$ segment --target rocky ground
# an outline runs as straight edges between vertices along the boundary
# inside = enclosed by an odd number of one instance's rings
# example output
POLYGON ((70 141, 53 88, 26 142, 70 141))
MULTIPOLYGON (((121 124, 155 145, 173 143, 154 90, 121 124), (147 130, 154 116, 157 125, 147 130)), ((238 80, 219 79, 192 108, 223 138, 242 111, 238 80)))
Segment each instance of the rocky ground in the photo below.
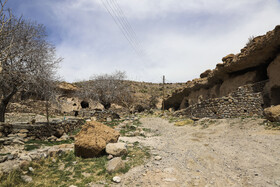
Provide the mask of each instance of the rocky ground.
POLYGON ((280 186, 280 153, 279 146, 280 130, 269 130, 265 119, 256 118, 220 119, 220 120, 204 118, 194 122, 189 119, 167 116, 163 117, 160 113, 153 116, 147 115, 129 116, 121 119, 120 124, 114 121, 107 122, 107 125, 112 126, 121 133, 120 142, 125 142, 128 149, 128 155, 121 159, 132 168, 128 171, 102 175, 96 174, 98 162, 101 171, 105 171, 107 166, 112 158, 105 156, 96 159, 86 160, 73 156, 73 143, 68 136, 61 143, 71 143, 67 145, 60 145, 44 146, 55 142, 32 142, 19 141, 14 143, 14 147, 5 146, 1 148, 0 161, 0 167, 2 171, 22 167, 26 161, 46 160, 44 165, 37 166, 32 164, 19 175, 24 182, 22 186, 29 186, 33 184, 47 186, 52 186, 55 176, 61 178, 54 184, 67 186, 136 186, 222 186, 244 186, 253 187, 280 186), (34 150, 34 144, 45 143, 42 147, 34 150), (80 172, 88 174, 84 177, 80 176, 80 172), (70 153, 63 157, 63 154, 70 151, 70 153), (48 178, 42 177, 48 173, 48 178), (83 183, 79 183, 79 179, 83 180, 83 183), (33 151, 28 151, 29 146, 33 151), (72 172, 68 172, 69 168, 72 172))
POLYGON ((280 151, 279 149, 280 131, 265 130, 264 120, 248 118, 249 119, 229 119, 215 120, 203 119, 193 125, 178 127, 164 119, 158 118, 145 118, 141 120, 143 128, 149 128, 157 135, 149 137, 138 136, 136 137, 121 137, 121 141, 129 143, 138 142, 146 146, 150 146, 153 158, 144 165, 134 168, 122 176, 122 182, 116 186, 204 186, 246 186, 250 187, 263 186, 280 186, 280 151))

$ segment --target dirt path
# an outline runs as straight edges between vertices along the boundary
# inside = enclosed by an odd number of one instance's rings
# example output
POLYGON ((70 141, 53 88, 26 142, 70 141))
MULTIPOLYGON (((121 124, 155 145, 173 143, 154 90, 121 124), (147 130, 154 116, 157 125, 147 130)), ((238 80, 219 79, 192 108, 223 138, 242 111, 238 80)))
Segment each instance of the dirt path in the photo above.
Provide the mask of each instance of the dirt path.
POLYGON ((204 186, 219 186, 223 187, 228 186, 241 186, 256 187, 261 186, 265 187, 274 186, 280 186, 280 132, 265 130, 263 126, 259 125, 264 120, 258 119, 243 119, 217 120, 207 128, 202 128, 202 125, 177 127, 167 121, 160 118, 145 118, 141 120, 143 127, 152 129, 159 136, 145 137, 122 137, 121 140, 129 143, 138 142, 145 146, 150 146, 152 155, 152 159, 145 165, 134 168, 122 176, 122 182, 117 186, 204 186), (161 157, 161 160, 154 159, 157 155, 161 157))

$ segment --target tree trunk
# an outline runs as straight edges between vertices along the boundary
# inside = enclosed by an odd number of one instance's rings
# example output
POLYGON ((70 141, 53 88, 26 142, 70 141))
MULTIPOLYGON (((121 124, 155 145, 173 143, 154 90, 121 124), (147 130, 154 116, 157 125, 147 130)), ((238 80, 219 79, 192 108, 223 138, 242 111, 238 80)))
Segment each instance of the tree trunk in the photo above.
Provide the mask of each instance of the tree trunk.
POLYGON ((47 123, 49 126, 49 103, 47 99, 46 101, 46 111, 47 123))
POLYGON ((5 115, 8 104, 13 96, 16 94, 17 90, 18 89, 14 87, 11 93, 6 97, 4 97, 4 100, 3 98, 0 104, 0 122, 5 122, 5 115))
POLYGON ((0 105, 0 122, 5 122, 5 116, 7 105, 7 104, 2 101, 0 105))

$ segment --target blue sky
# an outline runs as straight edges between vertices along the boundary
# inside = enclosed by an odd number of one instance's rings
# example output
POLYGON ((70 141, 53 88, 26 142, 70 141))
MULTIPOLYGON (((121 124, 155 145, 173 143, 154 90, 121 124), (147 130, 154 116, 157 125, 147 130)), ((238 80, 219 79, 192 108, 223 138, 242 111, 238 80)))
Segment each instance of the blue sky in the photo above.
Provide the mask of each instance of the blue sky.
MULTIPOLYGON (((238 53, 245 44, 250 36, 263 35, 280 23, 280 0, 274 0, 156 0, 114 0, 118 3, 135 32, 144 52, 144 55, 137 55, 101 2, 100 0, 9 0, 8 5, 16 16, 22 15, 26 19, 34 20, 47 26, 48 40, 56 46, 58 56, 64 58, 58 73, 65 80, 70 82, 84 80, 95 74, 108 73, 118 70, 126 71, 129 79, 138 81, 161 82, 162 75, 166 75, 167 82, 185 82, 197 77, 207 69, 213 69, 217 63, 221 62, 222 57, 230 53, 238 53)), ((112 0, 103 0, 111 3, 112 0)))

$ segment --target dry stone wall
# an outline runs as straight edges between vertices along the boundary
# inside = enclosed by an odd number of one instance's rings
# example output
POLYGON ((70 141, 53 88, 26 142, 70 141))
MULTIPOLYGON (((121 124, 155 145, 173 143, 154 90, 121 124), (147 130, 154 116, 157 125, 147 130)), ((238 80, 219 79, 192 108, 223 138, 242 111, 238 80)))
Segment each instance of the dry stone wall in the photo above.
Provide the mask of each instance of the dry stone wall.
POLYGON ((267 81, 263 81, 254 84, 250 84, 240 87, 235 91, 226 96, 218 98, 213 98, 205 100, 193 105, 191 105, 187 108, 183 110, 178 112, 179 114, 186 115, 190 117, 194 117, 201 118, 205 117, 214 118, 228 118, 244 116, 251 116, 255 115, 262 116, 263 114, 263 96, 262 91, 267 81))
POLYGON ((15 135, 20 137, 25 138, 29 137, 33 139, 44 139, 52 136, 56 136, 58 138, 62 136, 65 133, 73 132, 76 129, 81 127, 85 122, 85 120, 81 119, 76 119, 71 119, 57 121, 53 121, 48 124, 45 122, 38 123, 34 124, 21 123, 7 124, 0 124, 0 133, 4 136, 8 136, 15 135))

